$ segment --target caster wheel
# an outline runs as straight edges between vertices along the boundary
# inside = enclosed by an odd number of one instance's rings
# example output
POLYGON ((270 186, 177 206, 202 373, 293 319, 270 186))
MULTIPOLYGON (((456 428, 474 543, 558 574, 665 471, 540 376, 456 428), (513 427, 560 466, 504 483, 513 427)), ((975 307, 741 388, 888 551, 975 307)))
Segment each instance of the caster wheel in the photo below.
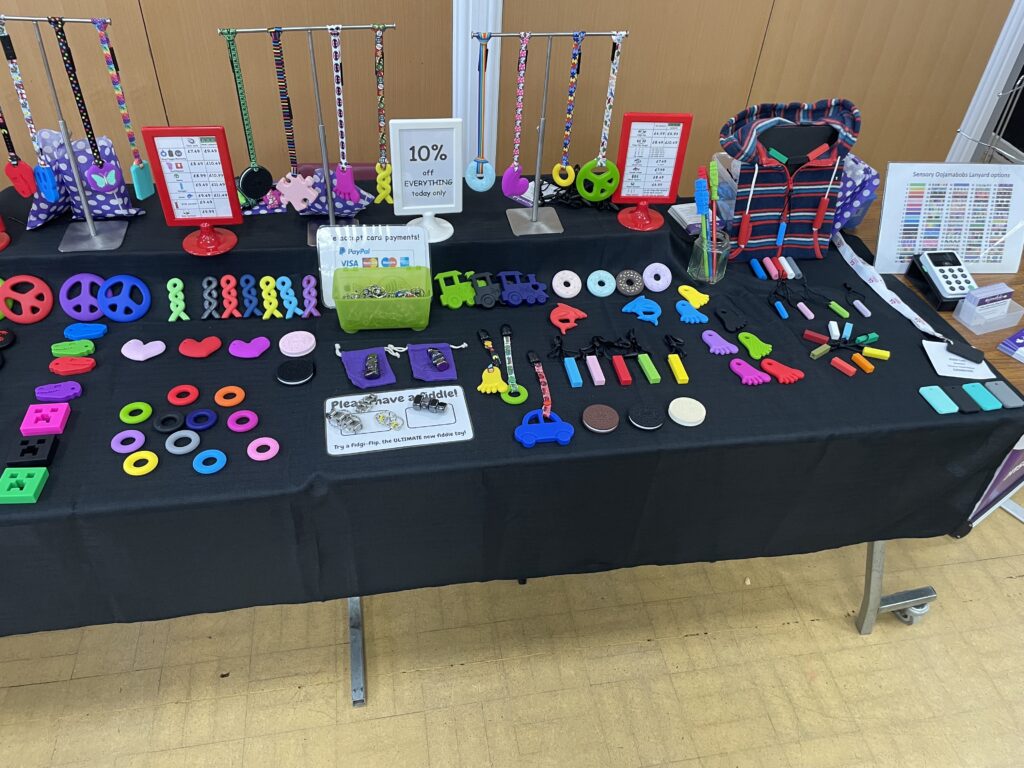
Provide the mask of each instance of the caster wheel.
POLYGON ((897 618, 904 623, 908 625, 914 625, 920 623, 928 612, 930 607, 929 604, 923 604, 916 606, 912 606, 906 609, 894 612, 897 618))

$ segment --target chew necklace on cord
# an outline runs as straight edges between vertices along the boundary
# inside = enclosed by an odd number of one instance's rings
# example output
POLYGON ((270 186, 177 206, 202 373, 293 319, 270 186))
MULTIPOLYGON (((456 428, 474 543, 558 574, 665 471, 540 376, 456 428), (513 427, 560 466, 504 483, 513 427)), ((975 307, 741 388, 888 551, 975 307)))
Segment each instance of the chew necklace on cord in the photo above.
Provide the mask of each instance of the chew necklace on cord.
POLYGON ((529 180, 523 177, 519 161, 521 145, 522 121, 524 104, 525 82, 525 77, 528 55, 528 47, 531 36, 531 32, 521 32, 517 72, 516 98, 513 139, 513 156, 512 163, 504 172, 502 178, 502 192, 509 197, 525 194, 529 186, 529 180))
POLYGON ((501 393, 501 397, 504 402, 513 405, 518 405, 525 401, 528 396, 526 388, 519 384, 516 379, 512 351, 512 328, 506 324, 501 327, 508 384, 507 390, 501 393))
POLYGON ((393 204, 392 187, 392 169, 388 159, 388 143, 384 82, 384 40, 385 24, 375 24, 371 26, 374 31, 374 63, 376 82, 379 143, 379 157, 375 168, 377 175, 376 179, 378 195, 373 199, 376 204, 384 203, 393 204))
POLYGON ((468 186, 475 191, 482 192, 491 188, 495 180, 494 166, 484 157, 485 123, 486 71, 488 59, 488 45, 492 34, 480 32, 473 35, 479 42, 478 65, 478 109, 477 132, 477 155, 467 166, 464 173, 464 177, 468 186))
POLYGON ((0 130, 8 155, 8 160, 4 170, 18 194, 26 198, 31 197, 35 192, 36 188, 33 173, 29 167, 18 155, 15 149, 4 114, 0 109, 0 130))
POLYGON ((620 181, 620 172, 615 163, 607 159, 607 151, 622 44, 627 32, 620 31, 612 33, 612 52, 605 107, 604 111, 599 149, 597 157, 582 166, 576 180, 576 187, 581 197, 591 202, 600 202, 612 196, 620 181))
POLYGON ((482 329, 477 332, 478 338, 483 346, 485 351, 490 356, 490 361, 486 369, 482 372, 480 385, 476 389, 483 394, 497 394, 504 393, 509 387, 502 377, 501 368, 501 360, 496 351, 488 331, 482 329))
POLYGON ((550 419, 552 412, 552 400, 548 381, 540 358, 534 351, 527 351, 527 358, 533 368, 537 378, 541 392, 542 402, 542 414, 545 419, 550 419))
POLYGON ((573 42, 571 52, 565 125, 564 130, 562 151, 560 160, 552 169, 553 180, 559 187, 569 187, 575 180, 575 169, 569 165, 569 152, 573 122, 574 103, 580 67, 582 43, 586 35, 586 31, 577 31, 572 34, 573 42))
POLYGON ((748 194, 745 210, 739 225, 736 242, 737 246, 730 255, 728 259, 733 260, 745 248, 750 238, 752 227, 750 213, 750 209, 758 175, 759 165, 754 163, 754 170, 752 179, 748 194))
POLYGON ((234 79, 249 161, 249 166, 239 175, 237 183, 238 189, 245 202, 251 206, 260 201, 274 186, 272 174, 266 169, 258 164, 251 122, 246 97, 244 81, 236 44, 236 30, 232 28, 218 30, 226 42, 234 79))
MULTIPOLYGON (((105 162, 102 158, 77 74, 77 70, 66 35, 64 18, 60 17, 48 17, 48 22, 53 28, 69 83, 79 114, 94 162, 85 173, 86 181, 91 189, 98 192, 106 192, 116 189, 122 182, 116 165, 104 171, 105 162)), ((69 157, 74 157, 73 147, 67 147, 69 157)))
POLYGON ((267 30, 271 39, 277 86, 290 168, 289 172, 276 182, 275 188, 281 195, 282 202, 291 204, 296 211, 304 211, 316 197, 316 193, 312 177, 301 176, 298 172, 297 155, 294 132, 293 115, 288 87, 282 40, 282 31, 279 26, 267 30))
POLYGON ((838 155, 837 157, 829 183, 823 196, 819 202, 815 218, 812 224, 812 234, 814 250, 817 259, 822 259, 823 255, 820 248, 819 237, 819 232, 823 224, 828 209, 830 193, 842 160, 838 155))
POLYGON ((344 109, 343 86, 343 70, 341 44, 341 35, 342 27, 338 25, 328 26, 331 44, 331 54, 339 143, 339 162, 334 171, 333 187, 335 195, 349 203, 358 203, 361 197, 360 192, 355 182, 354 171, 349 165, 347 159, 346 129, 344 109))
POLYGON ((101 50, 108 73, 115 99, 133 159, 131 170, 134 192, 137 199, 143 200, 155 193, 155 187, 151 170, 148 164, 142 157, 137 144, 137 139, 129 112, 122 84, 117 60, 108 35, 109 19, 93 18, 92 23, 97 31, 101 50))

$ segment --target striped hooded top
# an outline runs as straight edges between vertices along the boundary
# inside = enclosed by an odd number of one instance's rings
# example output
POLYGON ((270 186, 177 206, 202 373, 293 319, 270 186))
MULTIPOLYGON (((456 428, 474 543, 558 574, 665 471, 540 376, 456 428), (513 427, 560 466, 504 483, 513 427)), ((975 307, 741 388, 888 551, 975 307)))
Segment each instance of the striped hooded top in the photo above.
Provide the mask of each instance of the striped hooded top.
POLYGON ((743 162, 736 192, 736 212, 730 228, 730 236, 736 246, 731 257, 742 259, 786 256, 799 259, 822 258, 827 249, 841 180, 843 160, 857 139, 861 123, 860 110, 846 99, 827 99, 812 103, 766 104, 753 105, 728 120, 721 130, 720 142, 725 152, 743 162), (827 130, 788 136, 788 154, 784 155, 768 144, 768 139, 777 139, 780 133, 771 129, 792 125, 821 127, 827 130), (818 213, 834 172, 835 176, 823 213, 818 213), (818 146, 797 146, 799 155, 794 153, 793 142, 802 142, 818 146), (750 201, 749 225, 744 222, 748 197, 750 201), (821 143, 821 135, 831 136, 825 143, 821 143))

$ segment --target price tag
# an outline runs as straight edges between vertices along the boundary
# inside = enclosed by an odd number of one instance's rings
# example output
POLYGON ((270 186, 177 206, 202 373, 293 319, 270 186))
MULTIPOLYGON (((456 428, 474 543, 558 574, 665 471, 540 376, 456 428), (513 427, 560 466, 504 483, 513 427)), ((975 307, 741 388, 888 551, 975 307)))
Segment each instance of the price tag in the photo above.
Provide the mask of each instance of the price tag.
POLYGON ((456 213, 462 211, 463 161, 461 156, 462 142, 462 119, 411 119, 390 121, 390 138, 394 171, 394 210, 396 215, 412 215, 428 213, 456 213))
POLYGON ((677 190, 692 122, 692 114, 628 113, 624 116, 617 163, 622 175, 621 185, 612 199, 616 203, 630 203, 647 202, 675 203, 677 190))

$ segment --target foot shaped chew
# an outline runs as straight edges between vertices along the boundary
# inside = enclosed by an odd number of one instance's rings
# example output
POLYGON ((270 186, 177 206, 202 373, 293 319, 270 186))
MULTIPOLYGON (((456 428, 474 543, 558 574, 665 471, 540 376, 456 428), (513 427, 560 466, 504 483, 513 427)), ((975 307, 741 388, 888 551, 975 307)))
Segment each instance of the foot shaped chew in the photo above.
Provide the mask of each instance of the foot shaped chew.
POLYGON ((739 341, 747 350, 752 359, 759 360, 765 357, 771 353, 773 349, 772 345, 760 340, 755 334, 748 332, 740 332, 737 337, 739 341))
POLYGON ((680 296, 688 301, 693 307, 698 309, 708 303, 710 296, 698 290, 694 287, 689 285, 680 285, 677 290, 680 296))
POLYGON ((767 383, 771 381, 771 377, 765 373, 756 369, 744 360, 740 358, 735 358, 730 361, 730 368, 741 380, 744 385, 751 386, 756 386, 767 383))
POLYGON ((738 347, 722 337, 716 331, 708 330, 703 332, 701 337, 707 346, 712 355, 729 355, 738 353, 738 347))
POLYGON ((709 319, 708 316, 698 311, 687 299, 680 299, 675 306, 678 313, 680 321, 687 324, 700 324, 707 323, 709 319))
POLYGON ((483 372, 481 376, 481 383, 476 389, 483 394, 499 394, 508 391, 508 385, 502 378, 501 370, 495 366, 489 365, 483 372))
POLYGON ((765 358, 760 361, 760 366, 762 370, 769 374, 782 384, 792 384, 804 378, 804 372, 800 370, 785 365, 769 358, 765 358))

